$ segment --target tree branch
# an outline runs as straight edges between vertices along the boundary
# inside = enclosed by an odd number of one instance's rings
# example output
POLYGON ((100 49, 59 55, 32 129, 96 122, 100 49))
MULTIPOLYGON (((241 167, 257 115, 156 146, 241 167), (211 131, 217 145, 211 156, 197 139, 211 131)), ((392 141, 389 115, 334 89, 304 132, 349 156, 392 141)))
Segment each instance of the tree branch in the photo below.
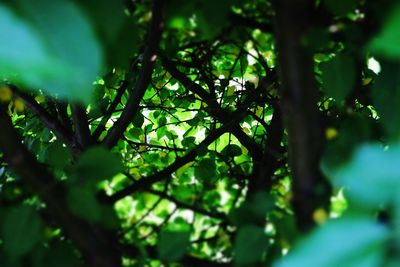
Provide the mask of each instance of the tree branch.
POLYGON ((119 140, 139 109, 139 105, 151 80, 152 73, 157 56, 158 49, 161 38, 163 27, 163 15, 166 3, 166 0, 154 0, 152 11, 152 20, 150 24, 147 46, 144 50, 142 67, 139 73, 134 87, 130 93, 131 93, 125 108, 120 117, 109 131, 103 142, 106 147, 112 148, 119 140))
POLYGON ((106 113, 102 118, 99 124, 93 133, 93 139, 97 141, 101 134, 105 129, 106 124, 116 110, 116 109, 119 103, 120 104, 122 97, 127 89, 130 83, 126 80, 124 80, 121 85, 118 89, 117 93, 113 101, 110 105, 106 113))
POLYGON ((266 142, 262 160, 254 163, 253 177, 249 180, 248 191, 247 195, 250 196, 254 194, 254 192, 262 190, 269 191, 273 184, 271 179, 274 173, 279 166, 279 155, 282 151, 280 144, 282 139, 284 130, 283 127, 282 116, 281 112, 277 106, 274 109, 273 117, 270 124, 266 129, 267 135, 267 140, 266 142))
POLYGON ((241 119, 245 114, 242 109, 245 109, 249 103, 255 96, 247 98, 245 103, 242 108, 232 113, 220 107, 220 106, 216 99, 214 98, 205 90, 198 84, 189 79, 186 75, 178 70, 172 61, 170 61, 164 57, 162 59, 162 64, 167 71, 176 79, 188 90, 202 98, 204 102, 208 105, 208 110, 213 117, 217 118, 220 122, 225 123, 229 123, 234 117, 237 122, 230 130, 235 136, 248 150, 252 157, 260 157, 262 154, 262 150, 259 145, 246 134, 238 124, 241 120, 241 119))
POLYGON ((71 107, 72 116, 74 124, 74 128, 76 137, 82 148, 84 148, 88 146, 92 143, 91 136, 89 128, 87 115, 84 107, 78 104, 72 104, 71 107))
POLYGON ((61 101, 56 101, 55 99, 50 97, 46 97, 46 98, 48 105, 51 109, 49 112, 51 115, 53 111, 57 114, 57 117, 60 122, 68 131, 72 133, 73 132, 72 127, 72 123, 68 115, 67 108, 68 104, 64 101, 60 100, 61 101))
POLYGON ((224 221, 228 221, 228 218, 224 213, 212 211, 208 211, 200 207, 194 203, 195 204, 190 204, 180 201, 164 192, 155 190, 148 189, 147 192, 158 196, 174 203, 180 208, 187 209, 192 211, 209 217, 212 218, 224 221))
POLYGON ((179 157, 170 165, 161 171, 147 177, 141 179, 110 196, 106 197, 105 202, 109 203, 113 203, 135 192, 145 190, 155 183, 163 180, 169 178, 172 174, 174 172, 184 165, 195 159, 197 155, 200 148, 207 148, 209 145, 223 134, 228 131, 232 124, 227 124, 211 132, 198 146, 190 151, 183 157, 179 157))
POLYGON ((314 225, 313 212, 322 202, 329 200, 329 192, 325 189, 322 195, 318 195, 317 190, 325 183, 319 168, 319 164, 321 153, 321 146, 323 141, 317 105, 317 98, 318 90, 314 75, 312 54, 302 43, 304 36, 311 27, 310 20, 313 7, 313 1, 305 0, 275 0, 274 5, 276 13, 276 26, 275 31, 277 38, 278 62, 280 72, 282 105, 284 117, 288 131, 288 139, 289 161, 293 179, 293 204, 299 228, 306 231, 314 225))
POLYGON ((178 152, 184 152, 187 150, 183 148, 171 147, 165 146, 153 144, 145 142, 137 142, 130 140, 125 137, 123 138, 132 148, 132 146, 136 146, 138 147, 142 146, 151 148, 155 148, 163 150, 173 151, 178 152))
POLYGON ((4 152, 4 157, 9 165, 15 172, 43 202, 50 213, 80 251, 85 261, 92 267, 119 267, 122 265, 120 252, 116 249, 116 237, 96 226, 80 219, 70 212, 65 200, 66 189, 50 174, 44 166, 37 162, 35 158, 22 143, 19 133, 15 130, 9 117, 4 107, 0 105, 0 149, 4 152))
MULTIPOLYGON (((217 262, 206 259, 199 258, 188 254, 178 261, 180 263, 184 265, 182 266, 199 267, 230 267, 234 265, 231 263, 217 262)), ((124 254, 129 257, 134 258, 139 258, 142 253, 138 246, 129 244, 125 244, 124 247, 124 254)), ((148 246, 144 248, 150 258, 158 259, 158 254, 155 246, 148 246)))
POLYGON ((23 100, 26 106, 35 114, 39 117, 39 118, 45 125, 48 128, 63 142, 70 147, 75 154, 79 154, 81 152, 82 148, 78 141, 74 138, 73 133, 68 130, 58 119, 59 118, 54 117, 48 112, 39 104, 37 103, 35 99, 28 94, 24 93, 19 90, 14 86, 10 86, 12 89, 14 94, 23 100))

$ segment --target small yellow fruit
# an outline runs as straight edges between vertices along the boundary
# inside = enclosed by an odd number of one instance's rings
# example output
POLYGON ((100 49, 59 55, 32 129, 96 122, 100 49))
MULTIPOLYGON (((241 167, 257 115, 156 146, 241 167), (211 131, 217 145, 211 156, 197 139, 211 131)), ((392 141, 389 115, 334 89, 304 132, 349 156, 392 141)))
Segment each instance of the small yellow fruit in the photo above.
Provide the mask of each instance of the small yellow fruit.
POLYGON ((332 140, 336 138, 338 134, 338 131, 334 128, 331 127, 327 128, 325 132, 325 136, 327 140, 332 140))
POLYGON ((11 100, 12 99, 12 95, 13 95, 11 90, 8 86, 4 85, 1 85, 0 88, 0 101, 3 102, 7 102, 11 100))
POLYGON ((322 224, 327 220, 328 216, 325 210, 321 208, 317 209, 313 212, 313 220, 318 224, 322 224))
POLYGON ((362 80, 362 84, 365 86, 371 83, 372 79, 373 78, 366 78, 362 80))
POLYGON ((15 112, 16 111, 18 113, 23 112, 25 108, 25 105, 22 99, 18 98, 17 97, 14 101, 15 112))

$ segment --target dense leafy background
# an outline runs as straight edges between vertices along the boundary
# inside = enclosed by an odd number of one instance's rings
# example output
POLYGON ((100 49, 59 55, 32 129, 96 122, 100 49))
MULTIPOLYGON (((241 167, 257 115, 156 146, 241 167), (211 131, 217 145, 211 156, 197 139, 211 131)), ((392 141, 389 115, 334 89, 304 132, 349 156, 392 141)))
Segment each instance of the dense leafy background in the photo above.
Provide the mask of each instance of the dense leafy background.
POLYGON ((398 266, 400 249, 400 147, 399 84, 400 26, 400 5, 395 1, 340 0, 306 1, 256 1, 164 0, 92 1, 49 0, 31 1, 1 1, 0 8, 0 31, 3 37, 0 43, 0 146, 2 150, 0 170, 0 266, 12 267, 131 266, 347 266, 398 266), (300 43, 300 60, 309 59, 312 64, 301 64, 289 70, 302 76, 285 76, 284 55, 291 43, 287 36, 297 36, 300 43), (291 84, 285 77, 297 77, 299 84, 310 73, 315 86, 315 104, 308 92, 300 91, 293 99, 310 99, 297 106, 285 88, 291 84), (297 176, 296 167, 302 159, 318 157, 312 168, 325 177, 307 184, 297 176), (286 11, 289 15, 298 10, 292 6, 308 7, 309 17, 299 11, 299 25, 308 20, 306 30, 296 34, 296 27, 284 28, 281 17, 286 11), (296 146, 296 134, 309 127, 316 135, 312 142, 321 143, 321 148, 306 147, 299 151, 296 146), (317 110, 318 124, 289 115, 290 104, 301 110, 317 110), (19 135, 8 126, 8 115, 19 135))

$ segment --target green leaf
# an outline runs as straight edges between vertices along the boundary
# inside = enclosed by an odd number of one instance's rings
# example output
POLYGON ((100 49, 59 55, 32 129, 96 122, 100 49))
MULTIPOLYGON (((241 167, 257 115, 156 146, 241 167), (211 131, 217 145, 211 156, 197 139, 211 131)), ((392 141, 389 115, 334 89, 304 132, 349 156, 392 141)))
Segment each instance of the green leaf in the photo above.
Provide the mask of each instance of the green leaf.
POLYGON ((238 156, 240 156, 242 154, 242 150, 241 149, 238 145, 232 144, 231 144, 227 146, 220 152, 224 155, 233 157, 238 156))
POLYGON ((140 43, 140 34, 136 21, 134 20, 125 13, 125 1, 121 0, 115 0, 111 1, 107 0, 86 0, 84 1, 79 1, 79 3, 85 10, 96 29, 96 31, 100 37, 105 48, 107 58, 107 62, 110 67, 121 67, 128 68, 132 56, 137 49, 140 43))
POLYGON ((13 6, 17 8, 18 16, 10 9, 4 5, 0 5, 0 31, 6 37, 0 44, 0 77, 5 78, 30 88, 45 90, 48 94, 89 102, 92 91, 92 83, 100 73, 102 66, 102 52, 90 24, 78 7, 71 1, 62 0, 58 1, 40 0, 34 2, 20 0, 15 2, 13 6))
POLYGON ((71 153, 68 148, 63 146, 64 145, 60 142, 57 141, 52 143, 47 147, 45 157, 45 161, 50 165, 56 168, 60 168, 61 169, 65 167, 69 164, 71 163, 72 157, 71 153))
POLYGON ((333 97, 338 103, 342 103, 352 90, 355 83, 355 67, 353 59, 348 56, 343 54, 339 54, 329 61, 321 64, 320 68, 322 72, 322 77, 321 75, 323 89, 324 89, 327 95, 333 97))
POLYGON ((392 62, 384 61, 382 64, 382 71, 376 80, 373 86, 372 93, 373 102, 377 110, 380 117, 381 122, 389 136, 396 138, 400 137, 400 117, 399 113, 400 99, 400 64, 396 62, 392 62))
POLYGON ((159 118, 157 122, 158 125, 161 126, 166 124, 167 122, 167 120, 165 116, 163 116, 159 118))
POLYGON ((394 59, 400 59, 400 30, 399 32, 400 24, 400 5, 396 6, 387 18, 383 26, 381 32, 373 38, 367 47, 369 49, 373 52, 381 56, 394 59))
POLYGON ((214 160, 206 158, 207 159, 202 159, 195 168, 194 175, 195 173, 195 177, 201 181, 206 181, 210 182, 215 180, 217 177, 217 173, 216 164, 214 160))
POLYGON ((217 1, 205 0, 185 1, 173 0, 169 6, 167 13, 167 27, 178 29, 182 29, 190 26, 189 18, 195 14, 197 24, 200 35, 200 38, 205 39, 213 38, 227 25, 229 21, 228 17, 231 5, 232 5, 237 1, 217 1))
POLYGON ((126 18, 124 23, 119 31, 116 37, 106 48, 107 55, 108 65, 125 68, 129 68, 133 56, 139 52, 141 38, 144 34, 140 31, 140 27, 135 23, 137 22, 126 18))
POLYGON ((86 187, 82 187, 74 186, 69 189, 67 196, 67 201, 69 208, 73 213, 81 218, 89 221, 96 222, 100 221, 101 217, 101 207, 97 200, 95 196, 95 192, 86 187))
POLYGON ((93 147, 87 150, 82 154, 77 163, 75 167, 75 172, 81 180, 88 180, 96 182, 111 178, 115 175, 121 172, 123 169, 122 163, 119 157, 108 150, 104 148, 99 146, 100 147, 93 147))
POLYGON ((201 33, 203 37, 207 39, 215 37, 227 24, 229 20, 228 17, 231 5, 235 2, 233 1, 217 1, 208 0, 204 1, 200 1, 196 9, 196 15, 197 15, 201 33))
POLYGON ((386 252, 386 247, 385 242, 388 241, 389 233, 388 229, 384 226, 373 221, 368 218, 358 217, 343 217, 341 219, 330 221, 316 230, 299 243, 290 251, 288 255, 274 265, 276 267, 299 267, 308 266, 335 267, 339 266, 354 267, 371 267, 382 266, 382 260, 386 252))
POLYGON ((36 266, 39 267, 64 267, 79 266, 79 259, 77 255, 76 254, 75 248, 71 245, 68 243, 64 242, 62 243, 58 243, 52 244, 46 255, 43 260, 43 261, 40 266, 36 266))
POLYGON ((190 137, 185 137, 182 141, 182 145, 185 147, 192 147, 196 144, 195 143, 196 138, 192 136, 188 136, 190 137))
POLYGON ((330 38, 329 33, 326 28, 320 27, 312 27, 307 33, 303 41, 304 45, 312 52, 315 52, 320 51, 327 47, 329 47, 330 42, 330 38))
POLYGON ((235 266, 241 266, 251 264, 260 261, 262 255, 266 250, 268 246, 268 239, 264 232, 263 228, 252 225, 248 225, 243 227, 239 229, 235 242, 234 247, 234 254, 235 266))
POLYGON ((359 0, 324 0, 324 3, 330 11, 334 14, 338 16, 343 16, 349 13, 355 9, 359 0))
POLYGON ((194 191, 192 187, 184 186, 182 185, 180 186, 174 190, 176 196, 178 200, 181 200, 188 203, 193 202, 193 201, 196 197, 195 191, 194 191))
POLYGON ((161 260, 168 262, 172 262, 180 260, 185 254, 188 247, 190 243, 190 231, 177 231, 163 230, 160 234, 158 241, 157 247, 159 256, 161 260))
POLYGON ((331 179, 335 186, 345 188, 349 199, 365 207, 377 207, 383 204, 387 204, 394 199, 398 193, 398 189, 400 186, 400 169, 397 167, 400 166, 400 144, 395 144, 386 149, 377 144, 368 144, 360 147, 354 154, 350 162, 345 166, 332 175, 331 179))
POLYGON ((239 206, 238 208, 232 210, 229 216, 231 220, 236 226, 241 227, 246 225, 258 223, 261 224, 265 223, 265 220, 267 212, 272 211, 275 206, 273 198, 269 194, 259 192, 253 195, 239 206))
POLYGON ((132 122, 133 126, 138 127, 136 128, 141 128, 144 122, 144 115, 143 117, 142 113, 138 112, 135 116, 132 122))
POLYGON ((126 16, 124 13, 125 6, 123 0, 115 0, 111 1, 105 0, 86 0, 82 1, 79 1, 80 4, 85 10, 95 27, 98 33, 102 38, 103 40, 108 41, 114 40, 117 36, 119 31, 122 27, 126 16))
POLYGON ((338 134, 337 138, 327 143, 321 163, 321 167, 325 174, 329 177, 331 173, 334 173, 341 167, 349 161, 355 148, 359 145, 369 140, 371 135, 371 124, 375 123, 372 119, 359 114, 355 114, 349 117, 342 120, 338 130, 338 134))
POLYGON ((141 142, 140 136, 144 134, 143 130, 140 128, 133 127, 135 128, 131 128, 126 134, 127 138, 136 142, 141 142))
POLYGON ((9 211, 9 212, 5 217, 2 228, 2 235, 4 250, 12 257, 18 257, 23 255, 30 251, 41 238, 42 222, 40 218, 33 207, 25 205, 21 205, 23 206, 16 207, 9 211))
POLYGON ((49 65, 56 65, 56 60, 49 55, 44 42, 32 26, 19 18, 9 9, 0 5, 0 31, 9 37, 0 43, 0 77, 9 79, 14 81, 18 81, 35 86, 42 86, 41 79, 47 77, 47 81, 57 78, 67 78, 63 74, 58 72, 53 68, 49 68, 49 65), (20 51, 29 51, 29 53, 20 53, 20 51))

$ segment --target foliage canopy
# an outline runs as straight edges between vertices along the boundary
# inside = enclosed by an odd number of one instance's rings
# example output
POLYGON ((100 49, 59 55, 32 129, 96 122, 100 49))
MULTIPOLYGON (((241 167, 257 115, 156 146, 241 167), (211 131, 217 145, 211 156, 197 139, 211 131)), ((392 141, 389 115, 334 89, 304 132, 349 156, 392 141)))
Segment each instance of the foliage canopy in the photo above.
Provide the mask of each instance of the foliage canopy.
POLYGON ((189 1, 169 0, 35 0, 7 0, 0 3, 0 134, 0 267, 42 267, 203 266, 352 267, 399 266, 400 262, 400 118, 398 110, 400 103, 400 5, 394 0, 278 0, 274 1, 196 0, 189 1))

